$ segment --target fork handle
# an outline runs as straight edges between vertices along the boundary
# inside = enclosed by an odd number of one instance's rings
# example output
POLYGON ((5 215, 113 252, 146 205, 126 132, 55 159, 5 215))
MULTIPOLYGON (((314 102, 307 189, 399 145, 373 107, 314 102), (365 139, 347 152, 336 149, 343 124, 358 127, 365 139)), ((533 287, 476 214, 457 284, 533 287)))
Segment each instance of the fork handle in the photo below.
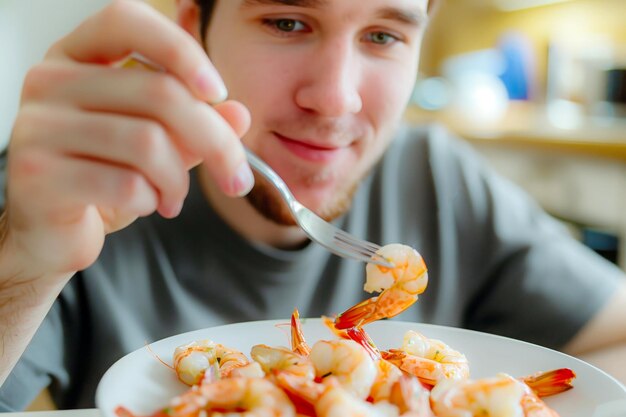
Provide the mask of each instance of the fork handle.
POLYGON ((291 211, 295 213, 296 209, 295 204, 295 198, 282 178, 268 165, 248 148, 244 147, 247 159, 250 164, 254 169, 271 183, 279 192, 288 204, 291 211))

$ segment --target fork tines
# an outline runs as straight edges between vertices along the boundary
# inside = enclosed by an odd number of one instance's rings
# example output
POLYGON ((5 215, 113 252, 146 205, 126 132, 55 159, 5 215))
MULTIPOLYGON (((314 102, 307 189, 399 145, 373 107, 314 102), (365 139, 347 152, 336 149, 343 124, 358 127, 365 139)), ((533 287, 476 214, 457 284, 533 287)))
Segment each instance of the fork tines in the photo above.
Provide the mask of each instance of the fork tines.
POLYGON ((355 252, 362 255, 362 259, 366 262, 373 263, 390 268, 395 267, 387 260, 375 252, 382 248, 378 245, 371 242, 359 239, 339 229, 333 236, 335 243, 339 246, 351 252, 355 252))

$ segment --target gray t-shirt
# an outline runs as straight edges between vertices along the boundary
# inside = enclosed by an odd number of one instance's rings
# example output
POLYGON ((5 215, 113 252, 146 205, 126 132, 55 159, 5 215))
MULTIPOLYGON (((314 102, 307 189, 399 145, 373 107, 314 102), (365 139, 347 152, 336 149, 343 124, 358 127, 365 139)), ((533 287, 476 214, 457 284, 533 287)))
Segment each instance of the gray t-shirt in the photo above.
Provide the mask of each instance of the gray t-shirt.
MULTIPOLYGON (((94 407, 94 390, 102 374, 120 357, 151 342, 181 332, 227 323, 263 319, 287 319, 296 306, 304 317, 336 314, 371 295, 363 292, 364 264, 333 256, 314 243, 295 251, 285 251, 245 241, 222 222, 203 197, 194 175, 191 189, 181 216, 168 221, 156 215, 140 219, 129 227, 108 237, 101 255, 93 266, 77 274, 63 291, 8 380, 0 390, 0 409, 21 410, 47 385, 60 408, 94 407)), ((423 256, 429 268, 429 286, 419 301, 397 319, 469 328, 508 336, 556 348, 567 342, 599 310, 624 273, 572 239, 562 225, 548 216, 517 187, 495 174, 467 144, 451 137, 440 127, 402 129, 379 165, 363 183, 355 197, 351 211, 334 223, 358 236, 381 244, 402 243, 415 247, 423 256)))

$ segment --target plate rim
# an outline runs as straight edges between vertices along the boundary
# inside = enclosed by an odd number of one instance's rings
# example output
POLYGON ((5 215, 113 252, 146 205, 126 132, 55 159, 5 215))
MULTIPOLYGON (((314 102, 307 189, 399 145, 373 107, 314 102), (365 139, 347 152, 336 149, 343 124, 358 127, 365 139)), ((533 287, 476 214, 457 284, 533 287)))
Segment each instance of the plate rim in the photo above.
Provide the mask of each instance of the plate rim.
MULTIPOLYGON (((459 327, 436 324, 415 322, 403 320, 382 320, 365 325, 364 329, 386 325, 403 326, 418 326, 422 329, 426 328, 437 329, 444 332, 451 332, 476 336, 494 340, 501 340, 507 343, 513 343, 526 346, 566 357, 577 364, 591 369, 613 383, 616 387, 620 389, 626 402, 626 385, 605 371, 590 363, 564 352, 558 350, 510 337, 459 327)), ((197 333, 203 333, 230 328, 249 326, 264 326, 289 325, 289 319, 264 319, 230 323, 196 329, 165 337, 147 344, 147 346, 157 344, 173 344, 173 340, 197 333)), ((95 395, 95 406, 106 416, 110 415, 111 404, 105 405, 102 400, 106 380, 112 376, 113 370, 120 362, 128 360, 129 356, 137 354, 141 351, 145 350, 145 346, 129 352, 117 360, 105 371, 97 385, 95 395)), ((306 327, 308 322, 312 322, 321 327, 325 327, 321 317, 300 317, 302 325, 306 327)))

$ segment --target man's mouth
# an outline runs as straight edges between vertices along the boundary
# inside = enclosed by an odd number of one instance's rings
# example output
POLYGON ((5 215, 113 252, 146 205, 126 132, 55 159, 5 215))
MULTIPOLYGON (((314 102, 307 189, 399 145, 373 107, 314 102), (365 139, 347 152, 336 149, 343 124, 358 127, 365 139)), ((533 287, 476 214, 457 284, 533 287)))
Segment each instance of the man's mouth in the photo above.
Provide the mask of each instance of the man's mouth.
POLYGON ((284 136, 276 132, 273 132, 275 136, 284 147, 296 156, 307 161, 322 163, 328 163, 337 158, 349 147, 342 144, 342 146, 324 145, 318 144, 312 141, 307 140, 295 139, 284 136))

